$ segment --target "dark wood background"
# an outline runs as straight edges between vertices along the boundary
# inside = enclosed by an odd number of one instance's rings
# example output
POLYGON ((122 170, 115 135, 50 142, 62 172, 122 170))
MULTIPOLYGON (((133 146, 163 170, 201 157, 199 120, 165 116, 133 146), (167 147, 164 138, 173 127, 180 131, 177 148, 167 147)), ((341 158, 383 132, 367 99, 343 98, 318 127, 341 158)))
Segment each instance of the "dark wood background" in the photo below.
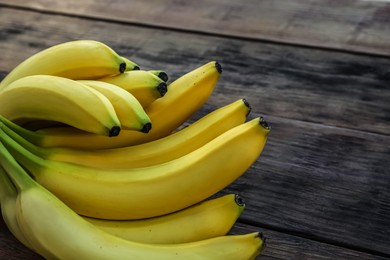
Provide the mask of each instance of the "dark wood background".
MULTIPOLYGON (((34 53, 52 45, 73 39, 93 39, 103 41, 121 54, 137 62, 144 69, 164 69, 169 75, 171 80, 211 60, 220 61, 224 71, 215 91, 205 105, 188 123, 219 107, 241 98, 247 98, 253 109, 250 117, 264 116, 272 128, 266 148, 260 158, 244 175, 220 194, 235 192, 244 197, 247 207, 231 233, 262 231, 267 237, 267 247, 257 259, 390 259, 390 35, 390 2, 350 0, 346 1, 324 0, 299 1, 265 0, 232 1, 226 0, 104 1, 0 0, 0 79, 16 65, 34 53)), ((0 224, 0 259, 41 259, 14 239, 1 219, 0 224)))

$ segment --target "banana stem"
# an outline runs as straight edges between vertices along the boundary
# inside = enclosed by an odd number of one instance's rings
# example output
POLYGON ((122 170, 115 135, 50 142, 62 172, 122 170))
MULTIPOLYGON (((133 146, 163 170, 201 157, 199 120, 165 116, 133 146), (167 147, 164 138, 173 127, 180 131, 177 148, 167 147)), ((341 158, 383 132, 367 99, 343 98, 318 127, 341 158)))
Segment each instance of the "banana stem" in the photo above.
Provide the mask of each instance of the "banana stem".
POLYGON ((7 197, 12 197, 17 195, 17 192, 16 188, 9 178, 5 169, 1 166, 0 167, 0 201, 7 197))
MULTIPOLYGON (((18 163, 4 145, 2 141, 0 141, 0 154, 3 156, 0 156, 0 164, 4 169, 7 175, 15 187, 19 192, 31 188, 36 187, 36 183, 18 163)), ((4 132, 0 129, 0 135, 3 136, 4 132)))
POLYGON ((39 134, 24 128, 16 124, 4 117, 5 116, 0 115, 0 121, 9 128, 13 130, 16 133, 21 136, 23 136, 23 138, 36 145, 38 145, 38 144, 42 138, 43 137, 39 134))
POLYGON ((4 132, 10 137, 21 145, 26 149, 32 153, 33 153, 40 157, 45 158, 49 155, 48 154, 47 150, 32 143, 21 136, 21 135, 14 131, 9 127, 5 124, 0 122, 1 127, 4 132))
MULTIPOLYGON (((31 178, 18 163, 19 162, 25 167, 31 170, 34 169, 38 172, 41 167, 45 164, 45 160, 29 151, 22 146, 11 138, 4 132, 3 128, 3 124, 0 124, 0 139, 2 143, 0 151, 3 155, 1 163, 8 173, 9 176, 14 183, 18 188, 21 188, 20 184, 22 183, 21 181, 15 182, 14 181, 15 174, 9 174, 9 172, 24 172, 24 174, 16 174, 21 176, 26 175, 28 179, 32 180, 31 178), (16 163, 16 165, 13 164, 16 163)), ((27 179, 25 178, 18 178, 21 179, 27 179)), ((34 181, 31 183, 35 183, 34 181)))

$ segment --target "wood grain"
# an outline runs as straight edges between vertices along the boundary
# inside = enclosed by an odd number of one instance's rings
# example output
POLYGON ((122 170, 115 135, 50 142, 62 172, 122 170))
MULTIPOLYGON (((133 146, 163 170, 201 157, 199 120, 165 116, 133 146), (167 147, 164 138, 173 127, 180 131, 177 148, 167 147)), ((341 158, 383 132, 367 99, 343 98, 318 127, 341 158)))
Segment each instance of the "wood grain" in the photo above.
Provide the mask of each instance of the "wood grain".
POLYGON ((302 45, 337 49, 384 55, 390 55, 390 48, 388 44, 390 40, 390 3, 383 1, 350 0, 346 1, 323 0, 301 1, 265 0, 261 1, 253 0, 244 1, 206 0, 191 1, 179 0, 152 1, 134 0, 130 1, 124 0, 98 1, 90 0, 81 1, 73 0, 62 1, 40 0, 33 1, 13 0, 0 0, 4 4, 48 12, 64 13, 74 16, 83 16, 145 25, 149 26, 173 28, 181 30, 194 31, 225 36, 290 43, 302 45))
MULTIPOLYGON (((120 53, 134 60, 146 69, 164 69, 170 76, 171 80, 211 60, 218 60, 224 69, 221 79, 206 105, 189 122, 216 108, 245 96, 253 107, 251 117, 264 115, 272 128, 266 148, 256 163, 238 180, 221 193, 238 192, 247 200, 247 208, 239 222, 269 229, 276 234, 267 254, 269 258, 296 259, 351 259, 361 257, 365 259, 377 259, 390 256, 390 241, 386 231, 390 229, 390 179, 388 175, 390 148, 389 105, 390 58, 284 45, 156 28, 148 28, 113 22, 101 21, 7 8, 0 8, 0 47, 2 51, 0 62, 0 71, 3 76, 19 63, 37 51, 58 43, 75 39, 95 39, 105 42, 120 53)), ((19 250, 2 229, 0 241, 0 256, 8 256, 12 250, 19 250)))

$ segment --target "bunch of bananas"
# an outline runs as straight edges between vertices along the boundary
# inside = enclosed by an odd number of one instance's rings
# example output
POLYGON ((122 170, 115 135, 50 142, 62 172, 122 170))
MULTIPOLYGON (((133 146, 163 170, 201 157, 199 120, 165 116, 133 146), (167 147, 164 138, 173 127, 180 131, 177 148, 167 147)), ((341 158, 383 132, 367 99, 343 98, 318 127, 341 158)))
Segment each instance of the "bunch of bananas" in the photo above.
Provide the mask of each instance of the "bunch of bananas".
POLYGON ((5 223, 19 241, 47 259, 254 259, 264 246, 265 239, 260 231, 236 236, 227 234, 245 208, 242 198, 235 194, 210 198, 241 176, 257 159, 264 147, 270 129, 263 117, 247 120, 251 108, 244 98, 214 110, 195 122, 183 128, 184 123, 203 105, 211 94, 222 72, 221 66, 216 62, 210 62, 185 74, 168 85, 168 75, 162 70, 141 70, 137 64, 119 55, 104 43, 88 40, 79 40, 56 45, 31 56, 8 74, 0 84, 0 195, 1 209, 5 223))

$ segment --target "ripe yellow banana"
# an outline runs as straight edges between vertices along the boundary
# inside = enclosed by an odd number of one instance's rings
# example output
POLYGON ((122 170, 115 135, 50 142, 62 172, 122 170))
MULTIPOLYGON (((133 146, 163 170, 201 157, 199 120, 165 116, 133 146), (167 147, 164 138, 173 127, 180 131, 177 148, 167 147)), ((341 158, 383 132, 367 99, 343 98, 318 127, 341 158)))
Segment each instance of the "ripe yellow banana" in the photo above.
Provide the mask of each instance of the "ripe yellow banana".
POLYGON ((224 132, 240 124, 244 123, 250 111, 250 107, 244 98, 220 108, 208 114, 202 118, 179 131, 160 139, 142 144, 119 148, 92 150, 87 150, 67 148, 50 148, 37 146, 29 142, 23 138, 10 128, 19 128, 0 116, 0 120, 4 122, 5 125, 3 129, 8 135, 28 150, 45 159, 50 160, 69 162, 103 169, 128 168, 142 167, 154 165, 172 160, 180 157, 202 146, 224 132))
POLYGON ((149 72, 155 75, 165 82, 167 82, 169 78, 167 73, 165 71, 159 70, 150 70, 147 72, 149 72))
POLYGON ((172 244, 192 242, 225 235, 228 233, 244 209, 245 205, 241 197, 234 194, 229 194, 224 196, 213 199, 207 200, 177 212, 158 217, 139 220, 118 220, 108 220, 84 217, 88 221, 106 232, 131 241, 156 244, 172 244))
POLYGON ((265 121, 261 118, 257 118, 230 129, 194 151, 177 159, 153 166, 137 168, 114 170, 100 170, 96 168, 43 159, 30 152, 16 142, 1 130, 0 138, 8 148, 12 154, 32 175, 40 183, 56 195, 79 214, 96 218, 115 219, 138 219, 164 215, 185 208, 201 201, 221 190, 241 176, 259 156, 266 142, 269 128, 265 121))
POLYGON ((181 125, 204 104, 212 92, 220 76, 222 70, 220 65, 216 62, 210 62, 184 75, 177 79, 168 86, 169 90, 163 98, 158 99, 145 109, 153 125, 151 131, 147 134, 134 131, 124 130, 115 138, 110 138, 99 135, 87 133, 70 127, 64 128, 52 128, 43 130, 39 133, 32 133, 21 129, 18 133, 31 142, 37 145, 45 147, 67 147, 85 149, 102 149, 122 147, 139 144, 155 140, 161 138, 170 134, 181 125))
POLYGON ((9 179, 5 171, 1 165, 0 168, 0 196, 1 210, 4 222, 10 231, 15 237, 17 239, 24 245, 32 250, 32 247, 23 233, 18 224, 16 218, 16 206, 17 190, 9 179))
POLYGON ((264 236, 258 232, 241 235, 221 236, 194 242, 164 245, 135 242, 119 238, 103 231, 79 216, 54 195, 33 180, 9 153, 0 141, 0 162, 18 191, 16 206, 16 219, 22 231, 32 244, 33 248, 46 259, 82 259, 86 260, 93 259, 165 259, 188 259, 239 260, 254 259, 260 252, 264 244, 264 236))
POLYGON ((119 134, 120 126, 119 120, 112 105, 108 99, 98 91, 70 79, 55 76, 43 75, 35 75, 25 77, 15 81, 3 89, 0 93, 0 114, 5 117, 11 120, 49 120, 64 123, 85 131, 97 134, 109 136, 115 136, 119 134))
POLYGON ((78 40, 63 43, 53 46, 39 52, 25 60, 12 70, 0 83, 0 90, 12 82, 25 76, 42 74, 66 77, 72 79, 94 79, 111 75, 122 73, 126 70, 134 69, 137 65, 131 62, 127 62, 108 46, 100 42, 91 40, 78 40))
POLYGON ((139 102, 132 94, 121 88, 115 85, 108 83, 100 81, 92 80, 78 80, 78 82, 86 85, 98 91, 108 98, 113 106, 123 129, 140 131, 144 133, 148 133, 152 126, 150 119, 139 102))
POLYGON ((165 82, 155 75, 147 71, 141 70, 135 70, 131 71, 128 71, 121 74, 102 78, 99 79, 99 81, 107 82, 118 86, 126 90, 135 96, 144 108, 148 107, 149 105, 157 99, 162 97, 166 94, 167 90, 167 86, 165 82))

